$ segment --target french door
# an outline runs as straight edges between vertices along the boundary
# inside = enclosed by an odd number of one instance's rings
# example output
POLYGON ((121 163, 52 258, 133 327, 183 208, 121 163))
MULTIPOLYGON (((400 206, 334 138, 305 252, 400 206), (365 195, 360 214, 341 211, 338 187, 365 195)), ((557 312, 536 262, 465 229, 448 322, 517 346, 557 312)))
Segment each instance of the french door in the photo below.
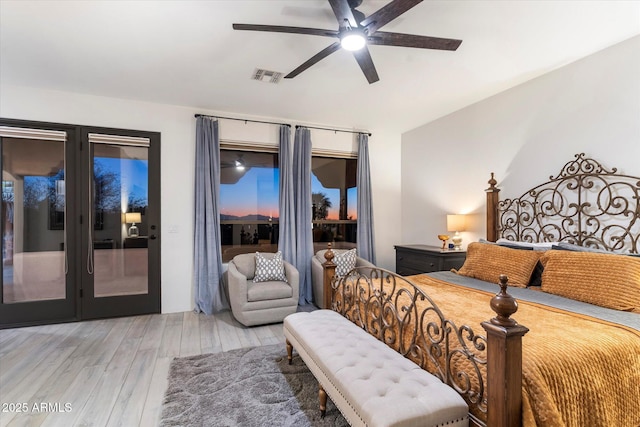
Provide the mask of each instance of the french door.
POLYGON ((0 303, 0 327, 160 312, 160 185, 160 137, 158 133, 6 120, 0 120, 0 146, 2 169, 2 207, 0 228, 2 237, 2 291, 0 303))

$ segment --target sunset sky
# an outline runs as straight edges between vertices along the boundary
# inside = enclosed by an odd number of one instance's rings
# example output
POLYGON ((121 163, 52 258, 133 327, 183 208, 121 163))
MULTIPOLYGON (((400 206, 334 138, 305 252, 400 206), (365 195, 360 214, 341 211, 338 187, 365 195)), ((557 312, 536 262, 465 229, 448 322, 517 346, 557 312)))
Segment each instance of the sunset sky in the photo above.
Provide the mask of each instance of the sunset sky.
MULTIPOLYGON (((256 214, 278 218, 279 169, 270 168, 252 168, 235 184, 221 184, 220 189, 220 198, 221 214, 237 216, 239 217, 256 214)), ((329 211, 328 219, 338 219, 339 199, 339 189, 327 189, 322 186, 317 178, 312 173, 312 193, 322 192, 330 199, 332 206, 329 211)), ((356 215, 357 192, 355 188, 347 190, 348 215, 355 219, 356 215)))

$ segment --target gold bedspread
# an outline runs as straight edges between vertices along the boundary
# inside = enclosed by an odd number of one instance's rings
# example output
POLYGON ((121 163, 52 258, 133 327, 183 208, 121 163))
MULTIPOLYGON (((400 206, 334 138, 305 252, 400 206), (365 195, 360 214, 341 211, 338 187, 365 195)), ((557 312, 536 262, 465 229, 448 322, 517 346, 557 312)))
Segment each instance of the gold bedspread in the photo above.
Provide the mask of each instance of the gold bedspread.
MULTIPOLYGON (((618 426, 640 426, 640 332, 596 319, 525 301, 519 301, 519 309, 513 318, 531 330, 523 338, 523 427, 565 426, 569 427, 618 426)), ((446 316, 458 325, 465 324, 481 330, 480 323, 495 316, 489 305, 492 294, 447 283, 425 275, 419 275, 408 278, 430 296, 446 316)))
MULTIPOLYGON (((519 301, 519 308, 513 318, 530 330, 523 338, 523 427, 594 427, 599 426, 640 427, 640 332, 597 319, 525 301, 519 301)), ((494 294, 445 282, 426 275, 406 277, 434 301, 446 318, 454 322, 457 327, 468 324, 478 336, 486 334, 480 323, 496 316, 488 304, 494 294)), ((470 405, 470 411, 486 422, 485 414, 470 405)), ((421 363, 409 354, 410 358, 431 372, 433 363, 421 363)), ((385 341, 396 341, 392 346, 397 350, 399 341, 385 333, 385 341)), ((418 301, 418 313, 430 304, 425 301, 418 301)), ((468 372, 469 362, 463 360, 464 370, 468 372)), ((481 358, 486 357, 485 351, 477 351, 481 358)), ((481 365, 479 370, 486 376, 485 366, 481 365)), ((384 283, 385 290, 390 291, 389 283, 384 283)), ((406 343, 406 331, 400 341, 406 343)), ((477 381, 472 380, 472 387, 477 387, 477 381)), ((377 288, 381 281, 373 280, 377 288)), ((398 287, 410 287, 398 282, 398 287)), ((496 293, 500 290, 496 284, 496 293)), ((358 305, 362 308, 362 300, 358 305)))

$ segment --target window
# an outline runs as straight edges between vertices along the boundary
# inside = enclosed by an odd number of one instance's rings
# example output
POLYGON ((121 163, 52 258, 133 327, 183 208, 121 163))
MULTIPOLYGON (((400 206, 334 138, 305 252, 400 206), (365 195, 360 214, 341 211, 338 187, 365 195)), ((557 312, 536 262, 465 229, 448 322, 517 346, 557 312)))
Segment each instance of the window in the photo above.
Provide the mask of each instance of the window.
MULTIPOLYGON (((220 153, 221 178, 220 193, 220 217, 222 256, 222 262, 228 262, 237 254, 257 252, 274 252, 278 251, 279 225, 279 178, 278 155, 276 147, 253 148, 257 151, 238 150, 237 146, 228 148, 222 147, 220 153)), ((357 212, 357 189, 356 184, 357 158, 342 158, 313 155, 312 160, 312 206, 314 251, 326 248, 327 242, 334 242, 334 248, 356 248, 357 212)))
POLYGON ((277 149, 274 147, 272 151, 248 151, 228 149, 221 149, 220 154, 221 177, 220 194, 220 210, 222 261, 227 262, 238 254, 258 251, 265 252, 276 252, 278 244, 279 194, 279 174, 277 149))
POLYGON ((312 206, 314 251, 326 248, 326 242, 334 242, 334 248, 356 248, 357 212, 357 158, 338 158, 318 156, 312 156, 312 206))

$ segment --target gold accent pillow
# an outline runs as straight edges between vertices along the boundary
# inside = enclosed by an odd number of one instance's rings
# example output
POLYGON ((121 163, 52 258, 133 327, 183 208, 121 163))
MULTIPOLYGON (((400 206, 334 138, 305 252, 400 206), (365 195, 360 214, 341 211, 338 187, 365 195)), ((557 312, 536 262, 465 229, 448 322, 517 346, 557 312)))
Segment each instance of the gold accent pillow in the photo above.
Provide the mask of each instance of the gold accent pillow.
POLYGON ((640 312, 640 259, 624 255, 566 251, 562 250, 549 250, 542 256, 541 261, 545 267, 542 276, 542 290, 549 293, 617 310, 640 312))
POLYGON ((466 259, 463 266, 458 270, 458 274, 493 283, 499 283, 499 276, 503 274, 507 275, 509 280, 509 285, 519 287, 526 287, 530 280, 533 271, 542 253, 537 251, 514 249, 493 244, 479 243, 475 242, 468 245, 466 259))

